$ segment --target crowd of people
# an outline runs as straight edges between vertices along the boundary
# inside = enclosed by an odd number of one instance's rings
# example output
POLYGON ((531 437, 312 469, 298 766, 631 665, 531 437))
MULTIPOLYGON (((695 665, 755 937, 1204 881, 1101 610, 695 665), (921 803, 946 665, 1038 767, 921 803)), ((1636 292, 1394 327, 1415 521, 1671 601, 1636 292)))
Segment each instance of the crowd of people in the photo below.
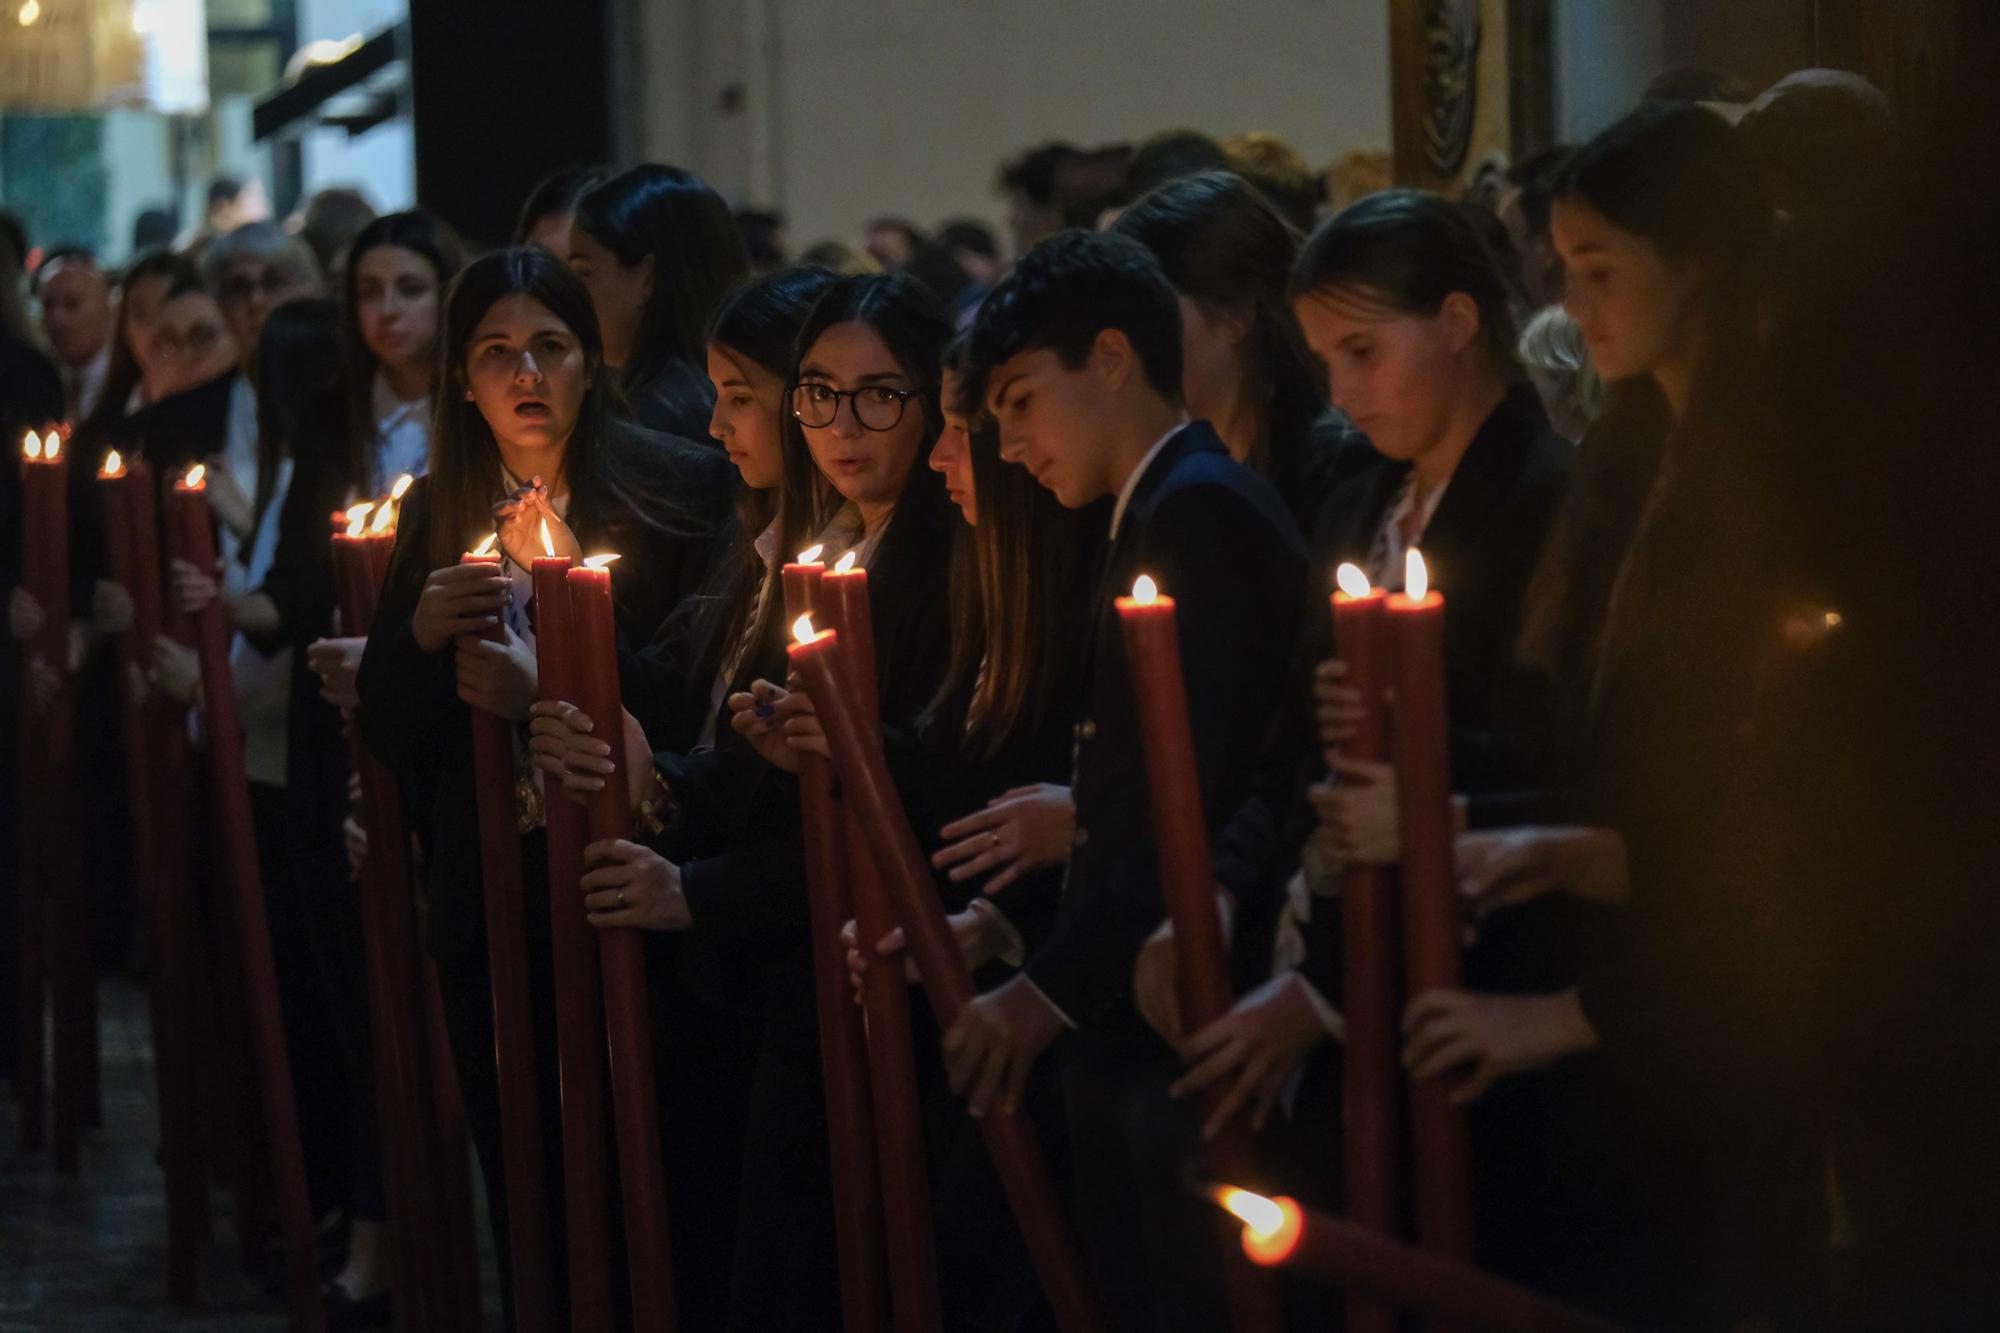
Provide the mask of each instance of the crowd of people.
MULTIPOLYGON (((525 200, 513 244, 475 255, 423 208, 362 219, 323 246, 266 219, 141 254, 115 273, 84 249, 48 248, 19 293, 29 238, 0 228, 0 427, 72 423, 72 455, 207 463, 222 563, 170 568, 176 606, 223 604, 313 1207, 340 1248, 327 1287, 338 1327, 382 1326, 395 1302, 357 893, 368 847, 348 775, 350 727, 398 779, 417 842, 424 931, 503 1270, 509 1206, 473 779, 473 710, 508 718, 517 739, 532 981, 552 1179, 561 1182, 543 808, 625 782, 639 831, 590 848, 579 911, 597 929, 644 931, 681 1328, 751 1330, 837 1327, 840 1273, 797 772, 829 742, 788 658, 780 565, 811 546, 868 570, 884 752, 979 996, 948 1026, 911 998, 944 1327, 995 1332, 1053 1326, 976 1122, 1003 1109, 1035 1120, 1110 1328, 1224 1329, 1227 1235, 1186 1165, 1225 1123, 1254 1129, 1260 1185, 1342 1209, 1342 872, 1399 859, 1397 766, 1350 753, 1364 711, 1326 605, 1342 563, 1395 591, 1417 549, 1445 597, 1444 662, 1464 925, 1463 986, 1416 994, 1401 1015, 1402 1064, 1467 1108, 1477 1264, 1626 1326, 1664 1329, 1985 1327, 2000 1304, 1990 1052, 1991 848, 1970 833, 1987 726, 1969 699, 1994 633, 1959 567, 1991 494, 1938 380, 1961 324, 1908 300, 1948 249, 1895 203, 1928 162, 1863 80, 1807 70, 1743 105, 1666 85, 1593 139, 1520 156, 1464 199, 1393 187, 1335 206, 1286 144, 1176 130, 1126 148, 1039 147, 1005 166, 1009 238, 963 218, 930 230, 891 215, 792 261, 779 218, 738 213, 692 172, 660 165, 558 172, 525 200), (1111 604, 1143 572, 1174 596, 1194 747, 1238 1002, 1210 1024, 1183 1021, 1126 652, 1111 604), (540 697, 530 565, 548 540, 565 555, 614 549, 623 718, 540 697), (326 517, 412 473, 376 623, 364 640, 338 626, 326 517), (493 531, 501 565, 459 561, 493 531)), ((120 792, 112 641, 132 628, 132 595, 109 578, 88 468, 73 480, 71 660, 9 655, 30 709, 70 673, 90 782, 120 792)), ((127 947, 132 853, 111 797, 92 801, 88 898, 108 951, 127 947)), ((191 646, 160 636, 141 687, 202 706, 191 646)), ((1284 1290, 1290 1327, 1340 1327, 1339 1293, 1298 1280, 1284 1290)), ((904 940, 848 926, 849 969, 906 968, 904 940)), ((25 644, 44 624, 9 541, 10 632, 25 644)))

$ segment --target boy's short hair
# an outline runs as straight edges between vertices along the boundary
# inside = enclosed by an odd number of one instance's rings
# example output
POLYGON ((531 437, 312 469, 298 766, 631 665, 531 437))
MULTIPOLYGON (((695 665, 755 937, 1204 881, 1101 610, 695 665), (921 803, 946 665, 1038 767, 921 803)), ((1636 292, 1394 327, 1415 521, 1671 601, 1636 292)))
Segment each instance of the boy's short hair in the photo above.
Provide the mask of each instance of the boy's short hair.
POLYGON ((1099 332, 1115 328, 1126 335, 1153 390, 1174 404, 1182 401, 1182 329, 1178 298, 1149 250, 1124 236, 1073 229, 1058 233, 1030 249, 984 301, 972 328, 966 358, 967 389, 982 403, 992 370, 1023 351, 1051 349, 1067 369, 1075 370, 1086 362, 1099 332))

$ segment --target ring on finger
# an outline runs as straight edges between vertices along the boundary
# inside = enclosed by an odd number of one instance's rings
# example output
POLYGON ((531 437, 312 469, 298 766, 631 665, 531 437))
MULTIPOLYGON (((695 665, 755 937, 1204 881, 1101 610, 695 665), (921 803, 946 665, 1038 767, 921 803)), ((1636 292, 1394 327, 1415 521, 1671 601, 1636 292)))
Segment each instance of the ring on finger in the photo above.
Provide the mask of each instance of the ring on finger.
POLYGON ((622 888, 617 891, 617 903, 620 908, 626 907, 628 903, 626 891, 622 888))
POLYGON ((995 848, 999 846, 1000 840, 1000 836, 996 830, 989 833, 989 846, 995 848))

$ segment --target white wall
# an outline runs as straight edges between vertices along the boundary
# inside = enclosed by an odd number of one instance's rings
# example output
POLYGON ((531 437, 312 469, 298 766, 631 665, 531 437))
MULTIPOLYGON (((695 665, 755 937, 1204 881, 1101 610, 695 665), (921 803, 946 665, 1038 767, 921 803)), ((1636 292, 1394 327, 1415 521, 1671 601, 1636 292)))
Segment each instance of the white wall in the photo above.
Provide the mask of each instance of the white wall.
MULTIPOLYGON (((303 138, 303 173, 305 194, 330 186, 359 186, 380 213, 408 208, 414 201, 413 133, 407 116, 394 118, 354 139, 341 129, 312 129, 303 138)), ((369 37, 407 15, 407 0, 301 0, 298 7, 299 45, 320 39, 341 40, 356 33, 369 37)))
POLYGON ((966 212, 998 222, 1002 205, 991 189, 999 162, 1026 146, 1060 136, 1088 146, 1187 125, 1221 136, 1256 129, 1282 134, 1317 168, 1349 150, 1389 147, 1388 0, 1234 0, 1229 5, 1160 0, 1145 4, 1099 0, 1008 0, 980 5, 928 0, 637 0, 644 25, 641 152, 700 171, 735 200, 777 203, 789 216, 795 246, 829 235, 858 242, 861 225, 874 213, 903 213, 926 225, 966 212), (717 109, 723 87, 738 80, 750 90, 750 105, 732 117, 717 109))

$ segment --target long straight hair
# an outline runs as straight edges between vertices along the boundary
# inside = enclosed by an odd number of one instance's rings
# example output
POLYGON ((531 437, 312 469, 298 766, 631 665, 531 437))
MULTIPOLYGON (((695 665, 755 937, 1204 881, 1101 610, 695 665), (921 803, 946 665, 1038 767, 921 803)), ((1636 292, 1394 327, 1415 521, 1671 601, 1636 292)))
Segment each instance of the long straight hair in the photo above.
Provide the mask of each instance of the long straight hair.
POLYGON ((132 346, 129 318, 130 290, 135 283, 156 277, 166 277, 170 288, 199 280, 195 266, 184 257, 165 250, 154 250, 132 260, 119 279, 120 292, 104 387, 90 414, 76 432, 84 440, 110 436, 125 419, 127 405, 143 374, 132 346))
MULTIPOLYGON (((941 355, 952 329, 949 313, 929 287, 905 274, 895 273, 843 277, 826 287, 799 331, 788 377, 788 383, 822 334, 841 323, 860 323, 877 332, 915 391, 905 410, 915 407, 922 415, 923 433, 904 489, 870 565, 879 587, 901 580, 912 552, 935 538, 935 530, 950 521, 950 506, 941 477, 926 466, 926 454, 943 428, 940 394, 941 355)), ((801 425, 787 408, 782 418, 783 469, 779 513, 780 554, 786 557, 815 541, 843 500, 814 463, 801 425)), ((884 691, 895 666, 895 644, 884 642, 878 657, 884 691)))
MULTIPOLYGON (((731 551, 715 560, 709 586, 701 594, 697 640, 726 668, 731 647, 740 642, 751 647, 734 662, 736 677, 751 669, 758 648, 778 633, 783 611, 754 543, 779 513, 783 483, 767 491, 739 484, 736 502, 737 530, 731 551), (756 623, 749 623, 753 602, 757 607, 756 623)), ((752 362, 785 382, 792 375, 798 334, 818 298, 838 279, 832 272, 811 266, 782 269, 742 285, 724 299, 707 333, 708 345, 733 357, 752 362)), ((790 410, 782 397, 779 405, 781 437, 790 410)), ((793 550, 780 548, 779 560, 789 558, 793 550)))
POLYGON ((345 391, 348 453, 343 465, 356 485, 364 485, 366 451, 377 430, 373 406, 373 386, 379 361, 363 338, 359 318, 359 261, 368 251, 383 246, 397 246, 421 255, 430 264, 439 292, 438 334, 431 353, 433 393, 437 386, 438 347, 442 345, 444 294, 466 261, 465 248, 453 230, 434 214, 420 208, 378 217, 361 231, 348 248, 344 274, 344 328, 341 351, 345 391))
POLYGON ((1148 247, 1177 293, 1201 306, 1216 309, 1249 306, 1253 320, 1244 351, 1247 388, 1256 411, 1257 437, 1246 462, 1261 473, 1290 475, 1290 457, 1309 448, 1309 430, 1328 404, 1325 368, 1308 346, 1286 292, 1300 243, 1298 235, 1263 194, 1242 178, 1227 171, 1206 171, 1161 185, 1122 213, 1111 229, 1148 247))
POLYGON ((635 166, 592 187, 576 204, 575 223, 630 267, 652 257, 652 287, 622 379, 628 394, 634 396, 673 370, 701 378, 705 332, 723 297, 748 274, 748 261, 740 230, 726 202, 701 178, 681 168, 650 163, 635 166))
POLYGON ((536 247, 515 247, 492 252, 468 264, 447 290, 443 315, 444 365, 435 402, 430 459, 430 558, 433 569, 451 563, 491 525, 491 506, 501 497, 501 459, 493 431, 476 404, 465 397, 467 361, 473 334, 489 310, 502 299, 520 294, 543 305, 576 336, 586 359, 587 387, 560 465, 570 493, 569 525, 580 532, 627 515, 645 526, 674 536, 698 536, 712 527, 687 503, 656 461, 663 456, 651 437, 628 420, 622 395, 603 358, 602 336, 587 289, 564 262, 536 247))
POLYGON ((322 450, 342 451, 345 439, 335 407, 341 389, 339 353, 342 315, 339 303, 326 297, 302 297, 271 310, 249 355, 248 374, 255 391, 257 426, 257 476, 253 510, 260 522, 274 494, 279 461, 289 452, 295 463, 294 473, 323 461, 314 456, 322 450))
MULTIPOLYGON (((1063 704, 1076 626, 1070 622, 1074 588, 1087 583, 1090 534, 1101 519, 1096 506, 1074 511, 1066 509, 1024 469, 1001 460, 998 425, 975 401, 948 404, 953 413, 970 418, 969 448, 978 516, 976 525, 962 526, 954 552, 951 656, 945 679, 923 718, 928 726, 946 717, 957 699, 967 699, 963 744, 967 756, 982 762, 995 760, 1016 737, 1041 725, 1063 704)), ((966 361, 963 336, 946 351, 945 367, 956 372, 966 361)))

